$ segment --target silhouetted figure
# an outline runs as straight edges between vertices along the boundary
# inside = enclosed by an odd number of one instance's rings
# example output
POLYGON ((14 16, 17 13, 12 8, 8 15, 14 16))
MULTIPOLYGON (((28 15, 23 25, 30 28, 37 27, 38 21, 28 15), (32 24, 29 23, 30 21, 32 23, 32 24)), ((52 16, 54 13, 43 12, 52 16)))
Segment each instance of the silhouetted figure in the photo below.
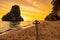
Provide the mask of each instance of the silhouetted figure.
POLYGON ((45 18, 45 20, 50 21, 56 21, 60 20, 60 0, 53 0, 52 3, 53 7, 53 11, 45 18))
POLYGON ((20 9, 18 5, 14 5, 14 7, 13 5, 11 11, 2 17, 2 20, 5 21, 24 21, 22 17, 21 16, 20 9))

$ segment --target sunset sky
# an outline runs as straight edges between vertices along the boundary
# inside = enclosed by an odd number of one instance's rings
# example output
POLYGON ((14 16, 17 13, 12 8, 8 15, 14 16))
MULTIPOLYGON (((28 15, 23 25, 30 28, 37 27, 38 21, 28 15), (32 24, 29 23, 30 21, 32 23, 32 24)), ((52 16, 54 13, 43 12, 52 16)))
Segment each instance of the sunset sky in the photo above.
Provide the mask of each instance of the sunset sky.
POLYGON ((24 19, 26 21, 39 20, 44 20, 45 17, 50 13, 52 9, 51 0, 0 0, 0 21, 2 17, 3 16, 8 13, 11 9, 12 5, 19 5, 20 6, 21 14, 21 15, 24 19))

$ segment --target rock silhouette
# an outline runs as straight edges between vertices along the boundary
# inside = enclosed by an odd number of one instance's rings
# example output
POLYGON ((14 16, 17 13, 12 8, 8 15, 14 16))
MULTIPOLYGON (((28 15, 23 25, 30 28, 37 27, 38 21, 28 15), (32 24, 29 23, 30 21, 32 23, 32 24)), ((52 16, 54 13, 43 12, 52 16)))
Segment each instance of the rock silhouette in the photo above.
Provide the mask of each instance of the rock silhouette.
POLYGON ((60 0, 53 0, 51 3, 52 3, 53 6, 53 9, 52 12, 44 19, 48 21, 57 21, 60 20, 60 12, 59 11, 60 11, 60 0), (59 13, 58 12, 59 12, 59 13))
POLYGON ((2 20, 5 21, 24 21, 24 20, 21 16, 20 9, 18 5, 13 5, 11 11, 2 17, 2 20))

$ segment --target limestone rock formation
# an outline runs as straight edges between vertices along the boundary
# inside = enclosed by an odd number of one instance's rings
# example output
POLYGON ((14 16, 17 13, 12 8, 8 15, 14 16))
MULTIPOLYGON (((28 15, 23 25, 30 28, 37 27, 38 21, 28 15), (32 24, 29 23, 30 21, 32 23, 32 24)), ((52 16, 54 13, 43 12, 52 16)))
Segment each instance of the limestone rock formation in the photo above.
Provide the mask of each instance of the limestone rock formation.
POLYGON ((18 5, 14 5, 14 7, 13 5, 11 11, 2 17, 2 20, 5 21, 24 21, 24 20, 21 16, 20 9, 18 5))
POLYGON ((53 7, 53 11, 45 18, 45 20, 50 21, 56 21, 60 20, 60 19, 59 15, 60 13, 56 12, 59 11, 60 11, 60 0, 53 0, 52 3, 53 7))

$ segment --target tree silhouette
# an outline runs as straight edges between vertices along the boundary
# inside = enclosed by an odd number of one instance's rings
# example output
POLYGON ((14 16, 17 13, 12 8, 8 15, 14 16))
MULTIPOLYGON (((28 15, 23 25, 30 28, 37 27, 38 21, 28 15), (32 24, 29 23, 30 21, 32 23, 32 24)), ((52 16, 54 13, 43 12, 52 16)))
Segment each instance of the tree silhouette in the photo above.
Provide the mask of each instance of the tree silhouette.
POLYGON ((60 20, 60 17, 58 16, 56 11, 58 11, 59 10, 60 12, 60 0, 54 0, 51 2, 53 6, 53 10, 45 19, 45 20, 50 21, 55 21, 60 20))
POLYGON ((5 21, 24 21, 22 17, 21 16, 20 9, 18 5, 13 5, 11 11, 2 17, 2 20, 5 21))

